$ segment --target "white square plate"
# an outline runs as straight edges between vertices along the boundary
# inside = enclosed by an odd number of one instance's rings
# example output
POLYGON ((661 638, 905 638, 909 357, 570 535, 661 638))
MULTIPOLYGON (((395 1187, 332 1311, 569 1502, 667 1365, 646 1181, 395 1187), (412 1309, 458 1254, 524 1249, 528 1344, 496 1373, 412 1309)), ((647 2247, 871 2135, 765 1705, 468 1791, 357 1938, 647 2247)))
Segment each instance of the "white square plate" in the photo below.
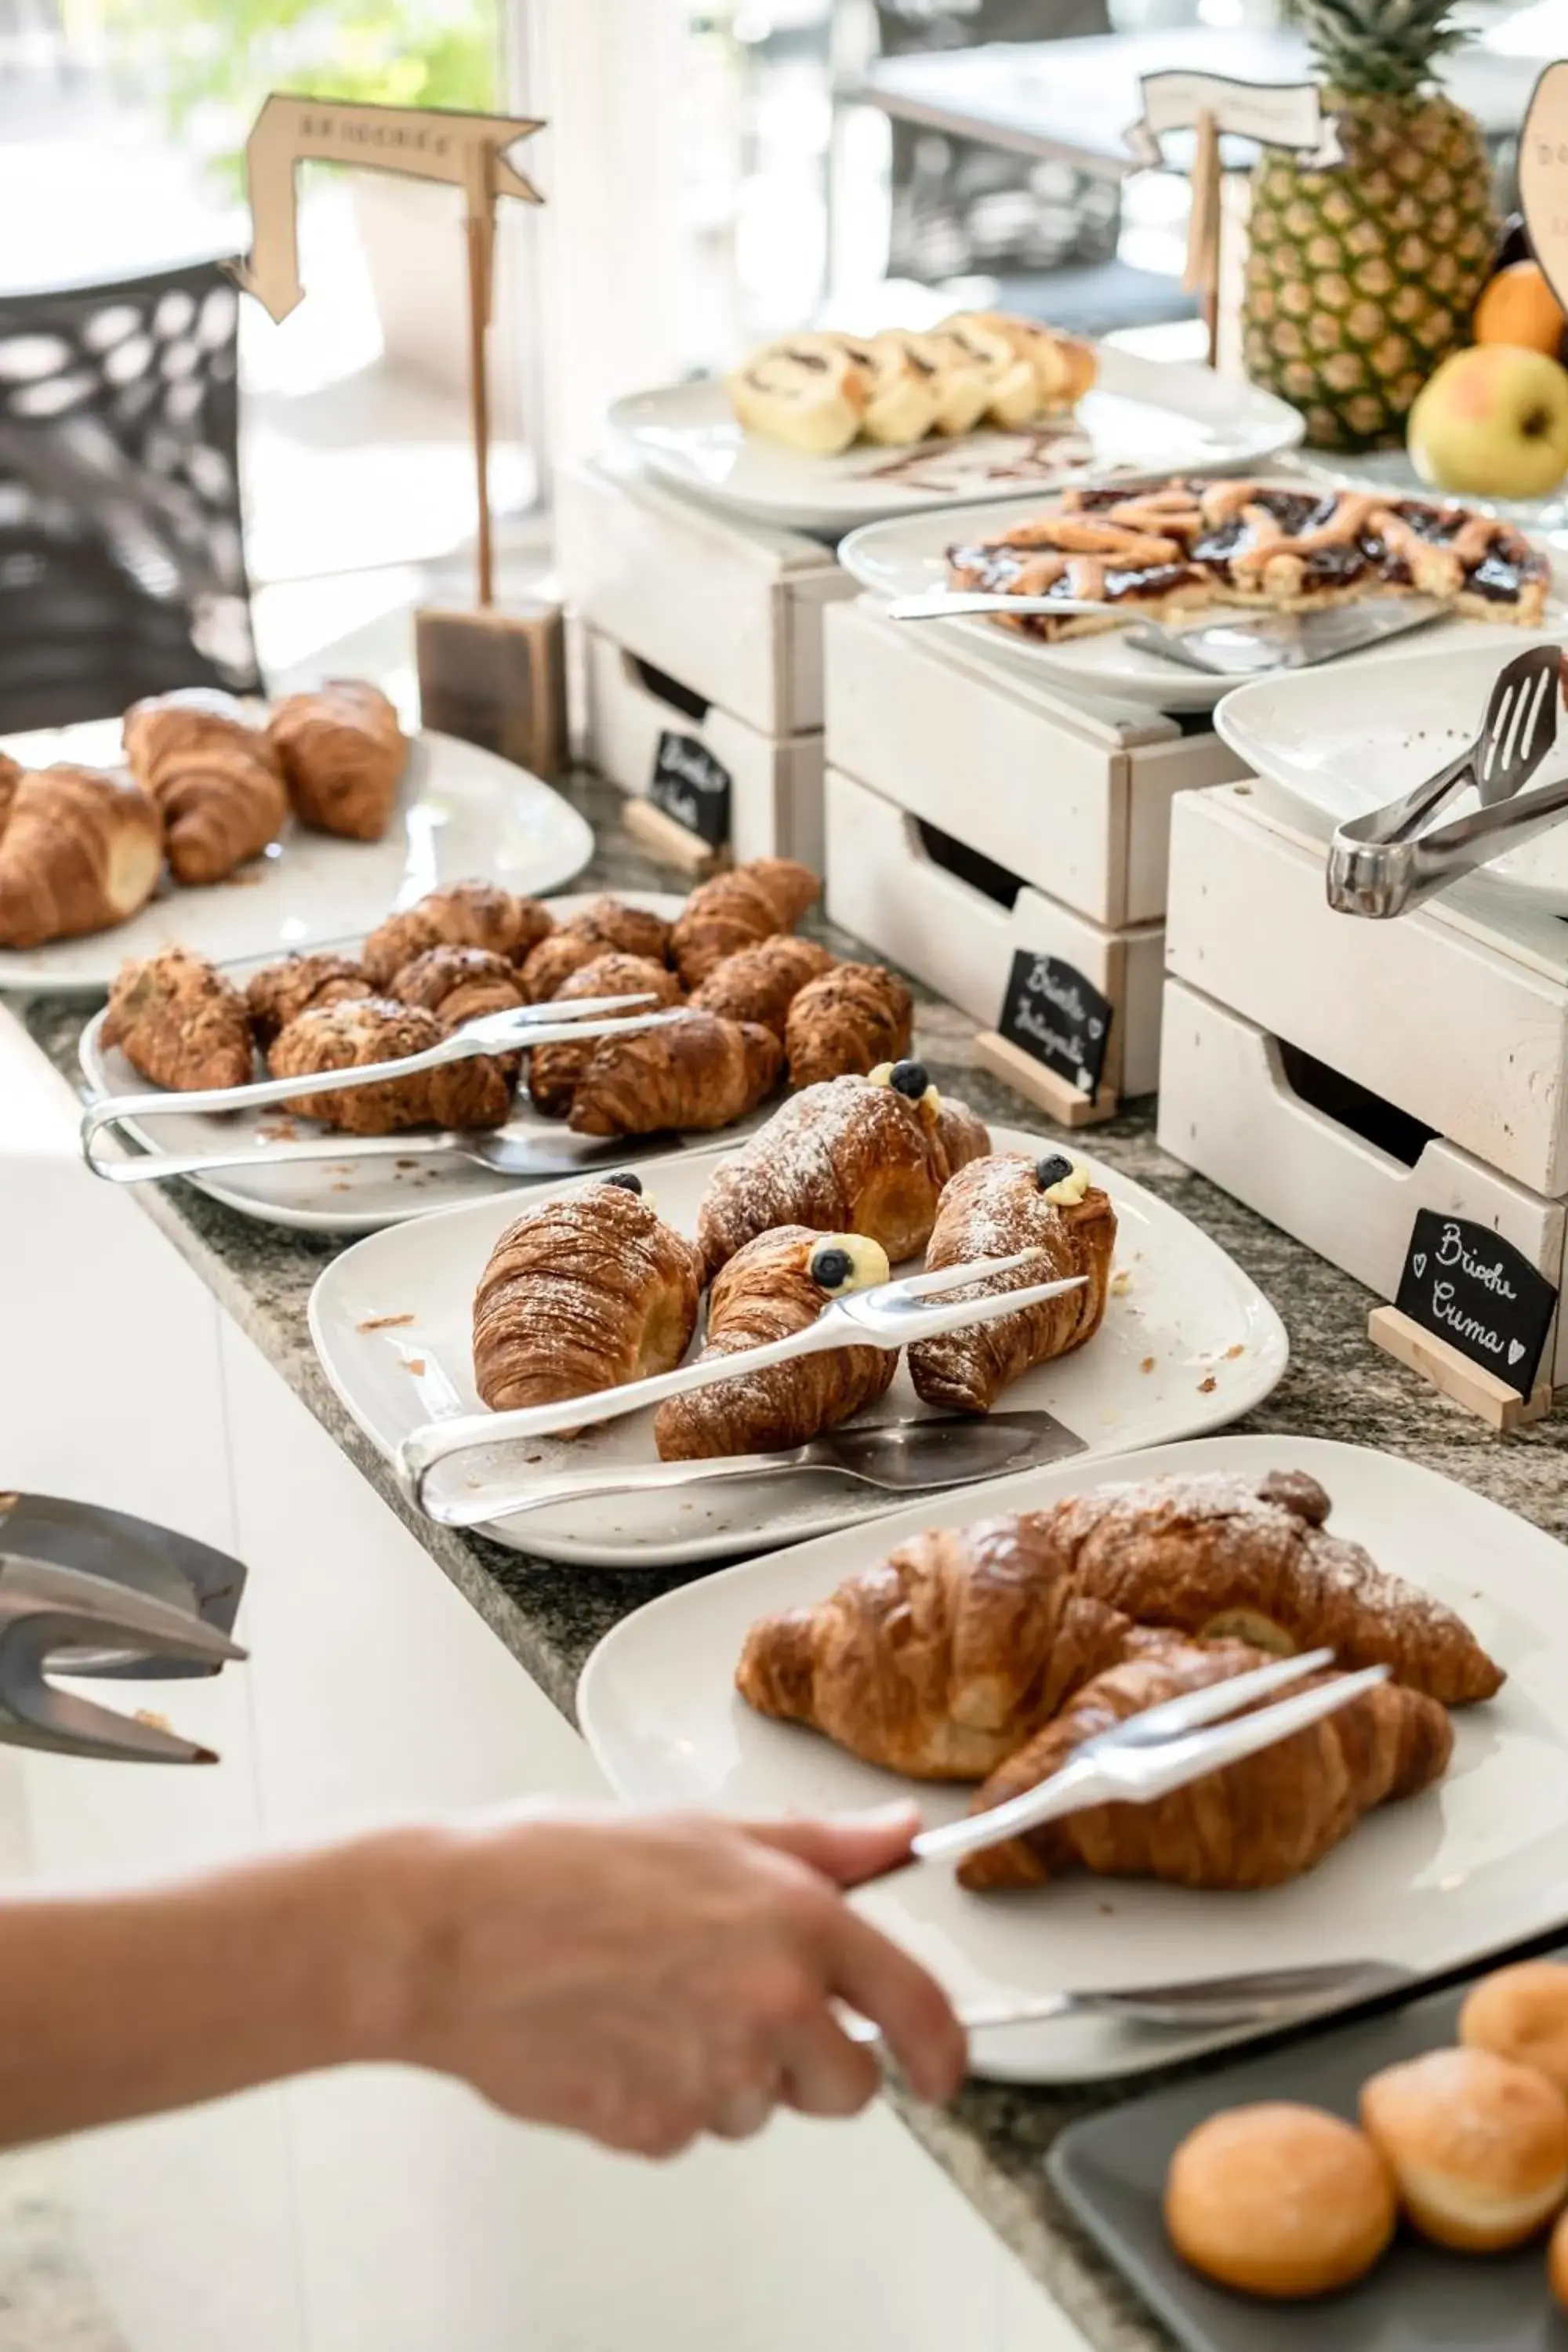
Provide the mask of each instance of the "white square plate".
MULTIPOLYGON (((913 1784, 862 1763, 816 1733, 760 1717, 733 1692, 733 1674, 746 1632, 758 1616, 816 1600, 921 1528, 1037 1507, 1088 1486, 1173 1473, 1301 1468, 1321 1481, 1334 1501, 1331 1528, 1366 1545, 1378 1563, 1457 1608, 1510 1677, 1495 1702, 1455 1712, 1455 1755, 1444 1781, 1417 1800, 1381 1809, 1307 1877, 1270 1892, 1223 1895, 1085 1875, 1026 1895, 967 1895, 942 1864, 907 1872, 856 1898, 869 1916, 927 1962, 960 2000, 1016 2001, 1062 1989, 1089 1990, 1307 1963, 1366 1958, 1431 1975, 1556 1925, 1568 1916, 1568 1552, 1551 1537, 1453 1482, 1408 1461, 1336 1443, 1284 1436, 1233 1435, 1154 1448, 1104 1465, 1077 1461, 1027 1473, 737 1567, 666 1595, 623 1621, 593 1654, 579 1686, 579 1723, 616 1793, 639 1804, 715 1807, 744 1814, 831 1811, 914 1793, 932 1823, 962 1813, 969 1792, 913 1784)), ((1181 2035, 1084 2016, 978 2035, 972 2053, 977 2072, 1022 2082, 1086 2080, 1146 2070, 1249 2034, 1181 2035)))

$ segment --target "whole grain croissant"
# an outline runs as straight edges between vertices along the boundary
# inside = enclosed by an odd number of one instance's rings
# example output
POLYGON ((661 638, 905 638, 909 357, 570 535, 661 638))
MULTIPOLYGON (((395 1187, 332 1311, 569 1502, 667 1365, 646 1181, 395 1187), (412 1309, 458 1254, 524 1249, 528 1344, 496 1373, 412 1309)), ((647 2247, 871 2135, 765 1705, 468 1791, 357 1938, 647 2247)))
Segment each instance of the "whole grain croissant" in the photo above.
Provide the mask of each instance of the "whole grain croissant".
POLYGON ((289 696, 273 709, 267 731, 280 759, 290 802, 300 822, 315 830, 365 841, 378 841, 386 832, 408 748, 392 702, 375 687, 363 680, 331 680, 316 690, 289 696))
POLYGON ((778 1225, 798 1222, 823 1232, 855 1231, 880 1243, 894 1265, 923 1249, 932 1229, 941 1191, 956 1168, 990 1149, 985 1128, 959 1102, 913 1101, 890 1087, 847 1076, 806 1089, 790 1098, 713 1173, 700 1211, 697 1238, 710 1276, 750 1239, 778 1225))
MULTIPOLYGON (((1083 1810, 972 1855, 959 1868, 960 1884, 975 1891, 1037 1886, 1076 1869, 1124 1877, 1151 1877, 1195 1889, 1243 1891, 1279 1885, 1310 1871, 1377 1806, 1417 1794, 1440 1778, 1451 1755, 1453 1734, 1447 1712, 1437 1700, 1391 1682, 1365 1690, 1337 1712, 1254 1755, 1146 1804, 1108 1804, 1083 1810)), ((1168 1637, 1096 1676, 985 1781, 970 1811, 981 1813, 1030 1790, 1062 1769, 1083 1744, 1143 1709, 1263 1665, 1267 1654, 1235 1640, 1200 1645, 1168 1637)), ((1303 1690, 1341 1677, 1320 1673, 1300 1685, 1303 1690)))
MULTIPOLYGON (((611 950, 597 954, 568 977, 551 1001, 564 1003, 580 999, 640 994, 653 998, 653 1006, 675 1004, 681 999, 679 982, 668 968, 648 959, 611 950)), ((570 1111, 574 1091, 592 1058, 597 1040, 585 1039, 579 1043, 563 1041, 536 1048, 529 1056, 528 1080, 530 1095, 536 1108, 548 1116, 564 1116, 570 1111)))
POLYGON ((638 1135, 680 1130, 711 1130, 727 1126, 756 1108, 776 1084, 782 1065, 782 1047, 773 1033, 758 1025, 733 1023, 710 1013, 692 1013, 658 1028, 602 1038, 595 1046, 574 1090, 569 1121, 573 1131, 594 1136, 638 1135))
POLYGON ((695 1329, 700 1290, 700 1266, 692 1244, 659 1220, 647 1200, 619 1178, 585 1186, 530 1209, 500 1235, 481 1275, 474 1304, 473 1347, 476 1390, 492 1410, 514 1409, 589 1394, 670 1370, 680 1360, 695 1329))
POLYGON ((377 988, 386 989, 398 972, 426 950, 443 944, 476 947, 494 951, 516 965, 554 929, 554 918, 538 900, 519 897, 488 882, 470 879, 430 893, 413 907, 391 916, 373 931, 361 952, 363 961, 377 988))
MULTIPOLYGON (((801 1444, 840 1423, 887 1391, 896 1367, 896 1350, 855 1346, 827 1350, 750 1372, 736 1381, 667 1400, 656 1415, 655 1438, 661 1458, 679 1459, 777 1450, 801 1444)), ((824 1246, 821 1234, 796 1224, 762 1234, 735 1255, 720 1274, 710 1292, 701 1361, 776 1340, 813 1325, 834 1294, 812 1277, 811 1260, 824 1246)))
POLYGON ((305 1011, 319 1005, 374 995, 374 988, 362 963, 353 959, 323 950, 289 957, 262 968, 250 976, 246 991, 246 1002, 258 1044, 266 1049, 280 1031, 305 1011))
POLYGON ((451 1029, 484 1015, 515 1009, 526 1003, 518 969, 503 956, 478 947, 445 945, 425 950, 395 975, 388 993, 402 1003, 420 1006, 436 1013, 445 1028, 451 1029))
POLYGON ((783 1039, 791 1003, 806 984, 833 969, 836 961, 828 950, 814 941, 783 932, 732 954, 716 965, 690 999, 695 1008, 715 1012, 733 1020, 759 1022, 783 1039))
POLYGON ((1117 1230, 1115 1212, 1104 1191, 1091 1185, 1078 1202, 1052 1202, 1038 1179, 1053 1165, 1065 1171, 1065 1160, 1039 1162, 1022 1153, 1003 1153, 975 1160, 955 1174, 942 1192, 925 1263, 930 1271, 1029 1249, 1037 1254, 1030 1264, 953 1295, 969 1298, 1074 1276, 1086 1276, 1085 1286, 993 1322, 955 1329, 911 1346, 908 1360, 913 1385, 923 1402, 944 1412, 988 1412, 1004 1390, 1033 1366, 1061 1357, 1094 1337, 1104 1314, 1117 1230))
POLYGON ((847 1074, 862 1075, 908 1055, 911 1043, 913 999, 905 981, 881 966, 846 961, 810 982, 795 998, 788 1013, 785 1040, 791 1086, 798 1088, 847 1074))
POLYGON ((790 932, 818 895, 820 883, 807 867, 790 860, 762 858, 715 876, 693 890, 670 933, 670 956, 686 987, 695 989, 723 959, 775 933, 790 932))
POLYGON ((183 1092, 249 1084, 254 1075, 254 1044, 246 1002, 237 988, 206 959, 178 947, 168 947, 148 959, 123 964, 112 982, 101 1034, 105 1045, 121 1048, 135 1068, 157 1086, 183 1092))
POLYGON ((222 879, 275 839, 287 817, 288 803, 280 761, 266 732, 234 698, 219 691, 195 688, 139 701, 126 714, 123 725, 125 757, 132 773, 157 802, 164 820, 169 864, 176 879, 185 885, 206 885, 222 879))
MULTIPOLYGON (((428 1124, 453 1129, 487 1129, 504 1125, 511 1107, 511 1081, 507 1069, 496 1057, 474 1056, 434 1069, 374 1082, 363 1087, 290 1098, 288 1110, 357 1135, 385 1135, 428 1124)), ((267 1055, 271 1075, 285 1077, 358 1067, 416 1054, 441 1041, 447 1032, 433 1012, 374 996, 323 1004, 302 1013, 279 1034, 267 1055)))
POLYGON ((523 966, 522 978, 531 1002, 551 1001, 567 981, 584 964, 608 951, 635 955, 662 965, 666 960, 670 929, 668 920, 650 910, 628 905, 608 895, 595 898, 566 919, 554 933, 530 954, 523 966))
POLYGON ((163 860, 163 829, 159 809, 148 794, 126 778, 66 764, 34 772, 16 770, 7 787, 0 779, 0 948, 30 949, 54 939, 80 936, 115 926, 141 909, 156 888, 163 860))

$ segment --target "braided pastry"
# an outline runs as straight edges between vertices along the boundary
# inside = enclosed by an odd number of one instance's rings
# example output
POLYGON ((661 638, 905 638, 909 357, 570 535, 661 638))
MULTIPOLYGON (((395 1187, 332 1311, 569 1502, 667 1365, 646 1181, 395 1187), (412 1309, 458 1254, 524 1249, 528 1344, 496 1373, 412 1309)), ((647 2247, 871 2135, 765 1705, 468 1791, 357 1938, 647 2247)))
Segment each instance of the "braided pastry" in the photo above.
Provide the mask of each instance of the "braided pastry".
POLYGON ((804 986, 832 970, 836 960, 827 950, 816 942, 782 932, 727 957, 711 971, 690 998, 694 1009, 710 1011, 731 1019, 760 1023, 784 1039, 789 1007, 804 986))
POLYGON ((293 695, 274 707, 267 731, 280 759, 290 800, 299 821, 314 829, 363 841, 378 841, 387 830, 408 748, 393 705, 377 688, 363 680, 331 680, 315 691, 293 695))
POLYGON ((554 919, 544 906, 483 881, 469 880, 431 892, 415 906, 392 915, 370 934, 361 957, 377 988, 387 989, 399 971, 427 949, 446 944, 486 949, 519 965, 536 943, 553 931, 554 919))
POLYGON ((283 959, 255 972, 247 983, 246 1001, 257 1043, 266 1049, 283 1028, 305 1011, 318 1005, 372 996, 375 990, 362 963, 330 951, 316 951, 283 959))
POLYGON ((231 695, 198 688, 142 700, 132 707, 123 721, 125 757, 132 773, 159 804, 164 821, 169 865, 181 884, 204 886, 222 879, 277 838, 289 808, 280 761, 265 731, 231 695))
POLYGON ((136 912, 153 895, 163 863, 163 828, 158 807, 144 791, 123 777, 65 764, 36 772, 15 771, 7 782, 0 778, 0 948, 30 949, 57 938, 76 937, 112 927, 136 912))
MULTIPOLYGON (((511 1086, 507 1072, 496 1057, 474 1056, 445 1066, 356 1087, 290 1098, 286 1108, 354 1135, 385 1135, 426 1125, 452 1129, 487 1129, 503 1126, 511 1109, 511 1086)), ((267 1057, 271 1074, 285 1078, 359 1067, 416 1054, 439 1042, 447 1032, 433 1012, 374 996, 325 1004, 303 1013, 277 1036, 267 1057)))
POLYGON ((650 911, 627 905, 610 896, 600 896, 569 918, 553 935, 530 955, 523 966, 523 981, 531 1002, 550 1001, 574 971, 599 955, 613 950, 662 964, 666 961, 671 927, 665 919, 650 911))
POLYGON ((254 1076, 254 1045, 246 1003, 237 988, 206 959, 178 947, 168 947, 146 960, 123 963, 111 984, 101 1035, 106 1045, 120 1047, 135 1068, 157 1086, 183 1092, 247 1085, 254 1076))
MULTIPOLYGON (((679 1003, 681 992, 678 979, 665 965, 642 957, 612 951, 598 953, 571 974, 551 1000, 564 1004, 574 1000, 640 994, 653 998, 653 1004, 631 1009, 643 1012, 679 1003)), ((574 1095, 595 1053, 598 1040, 587 1039, 542 1045, 529 1055, 528 1088, 535 1107, 547 1117, 566 1116, 571 1109, 574 1095)))
POLYGON ((913 999, 906 982, 883 967, 847 961, 820 975, 800 990, 790 1005, 784 1034, 791 1086, 798 1089, 844 1075, 868 1075, 882 1065, 895 1063, 909 1053, 912 1034, 913 999))
POLYGON ((669 934, 670 957, 687 989, 696 988, 724 958, 779 932, 790 932, 818 895, 820 883, 805 866, 788 860, 764 857, 717 875, 693 890, 669 934))
POLYGON ((755 1108, 776 1086, 783 1061, 782 1046, 772 1032, 755 1024, 735 1024, 710 1013, 694 1013, 658 1028, 599 1039, 575 1088, 569 1122, 573 1131, 594 1136, 639 1135, 679 1130, 713 1130, 729 1125, 755 1108))

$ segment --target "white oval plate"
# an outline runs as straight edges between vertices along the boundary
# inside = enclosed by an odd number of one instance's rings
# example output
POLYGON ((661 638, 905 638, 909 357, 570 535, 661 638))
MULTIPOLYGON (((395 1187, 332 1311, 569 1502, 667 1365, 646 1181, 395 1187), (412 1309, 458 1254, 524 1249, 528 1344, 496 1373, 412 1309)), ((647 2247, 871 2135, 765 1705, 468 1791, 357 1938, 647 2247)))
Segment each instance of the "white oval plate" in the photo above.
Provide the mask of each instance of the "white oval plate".
POLYGON ((1270 394, 1204 367, 1152 361, 1101 343, 1099 383, 1078 406, 1073 446, 1080 454, 1059 477, 1019 470, 1038 435, 984 431, 950 441, 933 437, 913 452, 860 444, 837 457, 811 457, 741 429, 721 381, 705 379, 623 397, 610 410, 611 426, 634 447, 647 469, 707 499, 787 528, 837 533, 881 517, 979 500, 1009 500, 1048 493, 1053 484, 1125 466, 1145 472, 1254 467, 1298 446, 1305 430, 1299 413, 1270 394))
MULTIPOLYGON (((271 1164, 249 1171, 243 1166, 189 1180, 208 1196, 256 1220, 291 1229, 339 1234, 359 1234, 472 1200, 515 1193, 527 1180, 508 1179, 479 1163, 418 1154, 416 1134, 409 1135, 405 1154, 395 1159, 347 1160, 271 1164)), ((144 1150, 179 1155, 252 1145, 259 1151, 279 1139, 300 1140, 323 1131, 317 1123, 274 1107, 215 1116, 175 1111, 149 1121, 124 1121, 123 1133, 144 1150)), ((89 1094, 94 1097, 146 1090, 147 1084, 119 1049, 103 1045, 101 1009, 85 1027, 78 1051, 89 1094)), ((573 1138, 563 1121, 545 1118, 535 1111, 522 1088, 506 1132, 542 1139, 567 1155, 575 1148, 604 1157, 592 1144, 573 1138)), ((615 894, 672 920, 685 900, 668 894, 629 891, 615 894)), ((548 903, 561 919, 568 917, 597 893, 552 898, 548 903)), ((226 968, 239 984, 271 957, 253 957, 226 968)), ((363 934, 331 942, 348 954, 359 951, 363 934)), ((662 1154, 671 1148, 668 1136, 647 1140, 645 1150, 662 1154)))
MULTIPOLYGON (((1230 680, 1203 675, 1135 648, 1121 630, 1053 644, 1035 643, 981 617, 903 624, 923 635, 958 632, 969 647, 982 647, 993 659, 1037 681, 1116 703, 1152 706, 1168 712, 1208 711, 1239 690, 1230 680)), ((973 537, 987 536, 1000 527, 994 508, 973 507, 868 525, 847 537, 837 552, 844 567, 864 588, 885 599, 926 593, 947 584, 949 550, 973 537)), ((1529 633, 1509 624, 1462 620, 1436 622, 1422 633, 1421 643, 1442 658, 1458 653, 1489 649, 1494 667, 1538 636, 1568 635, 1568 608, 1552 599, 1543 628, 1529 633)), ((1294 675, 1306 691, 1328 704, 1340 698, 1339 679, 1404 657, 1405 641, 1380 646, 1294 675), (1333 696, 1325 691, 1329 674, 1337 681, 1333 696)), ((1302 488, 1298 477, 1281 481, 1281 487, 1302 488)))
MULTIPOLYGON (((1568 1913, 1568 1554, 1560 1543, 1498 1506, 1416 1464, 1338 1443, 1283 1436, 1230 1435, 1141 1452, 1104 1466, 1079 1460, 1015 1475, 974 1496, 954 1495, 689 1584, 628 1616, 599 1645, 579 1685, 578 1722, 616 1794, 640 1804, 714 1807, 744 1814, 826 1813, 915 1794, 928 1822, 963 1812, 968 1790, 915 1784, 862 1763, 816 1733, 761 1717, 735 1695, 732 1678, 745 1633, 759 1615, 814 1601, 922 1528, 1037 1507, 1094 1484, 1173 1473, 1300 1467, 1319 1479, 1333 1499, 1332 1528, 1365 1544, 1380 1565, 1454 1605, 1511 1676, 1496 1702, 1456 1712, 1454 1760, 1436 1790, 1375 1813, 1305 1879, 1272 1891, 1226 1895, 1084 1874, 1037 1892, 994 1896, 963 1894, 945 1866, 913 1869, 856 1897, 858 1907, 932 1968, 959 2000, 1016 2002, 1064 1988, 1087 1990, 1363 1957, 1432 1975, 1559 1924, 1568 1913)), ((1142 2071, 1249 2037, 1248 2032, 1187 2036, 1077 2016, 975 2037, 974 2070, 1001 2080, 1067 2082, 1142 2071)))
MULTIPOLYGON (((412 742, 395 815, 384 840, 370 845, 317 834, 289 822, 279 843, 226 883, 195 889, 165 885, 146 908, 113 929, 28 950, 0 950, 0 990, 40 995, 104 992, 122 961, 178 942, 217 961, 269 960, 319 942, 367 933, 389 913, 442 885, 479 875, 521 895, 537 896, 561 886, 581 870, 593 854, 593 834, 585 820, 557 792, 531 773, 475 745, 428 731, 412 742)), ((120 761, 118 721, 73 731, 72 757, 112 766, 120 761)))
MULTIPOLYGON (((1213 1240, 1144 1188, 1079 1153, 1113 1198, 1121 1223, 1116 1264, 1127 1273, 1125 1295, 1111 1297, 1100 1332, 1082 1350, 1031 1372, 1005 1393, 1008 1410, 1046 1409, 1083 1439, 1089 1452, 1103 1454, 1226 1423, 1268 1394, 1289 1360, 1285 1329, 1263 1294, 1213 1240)), ((319 1278, 309 1307, 311 1336, 330 1381, 358 1426, 389 1460, 414 1429, 432 1420, 482 1411, 471 1377, 472 1297, 492 1246, 519 1207, 515 1200, 492 1200, 381 1232, 344 1253, 319 1278)), ((610 1497, 495 1521, 483 1531, 514 1549, 586 1566, 644 1569, 734 1555, 886 1512, 889 1498, 830 1476, 725 1482, 709 1491, 610 1497)), ((471 1482, 518 1461, 552 1470, 657 1461, 647 1410, 568 1441, 517 1442, 459 1458, 445 1475, 471 1482)), ((668 1223, 694 1236, 700 1202, 723 1150, 642 1163, 645 1181, 668 1223)), ((923 1412, 903 1370, 868 1417, 884 1421, 923 1412)), ((994 1128, 995 1150, 1055 1150, 1050 1139, 994 1128)), ((533 1200, 573 1186, 540 1188, 533 1200)))
MULTIPOLYGON (((1480 629, 1474 637, 1459 623, 1440 632, 1445 640, 1463 631, 1458 642, 1438 645, 1436 630, 1419 646, 1384 653, 1373 667, 1360 660, 1336 665, 1336 691, 1326 695, 1321 673, 1298 673, 1253 681, 1229 693, 1216 712, 1216 730, 1248 767, 1307 803, 1325 841, 1339 824, 1395 800, 1436 771, 1474 740, 1502 660, 1556 633, 1480 629)), ((1466 881, 1467 898, 1479 908, 1489 898, 1529 904, 1551 915, 1568 913, 1568 823, 1514 850, 1504 852, 1466 881)), ((1558 745, 1535 781, 1545 784, 1568 769, 1568 713, 1560 712, 1558 745)), ((1446 807, 1437 822, 1472 811, 1479 804, 1468 788, 1446 807)))

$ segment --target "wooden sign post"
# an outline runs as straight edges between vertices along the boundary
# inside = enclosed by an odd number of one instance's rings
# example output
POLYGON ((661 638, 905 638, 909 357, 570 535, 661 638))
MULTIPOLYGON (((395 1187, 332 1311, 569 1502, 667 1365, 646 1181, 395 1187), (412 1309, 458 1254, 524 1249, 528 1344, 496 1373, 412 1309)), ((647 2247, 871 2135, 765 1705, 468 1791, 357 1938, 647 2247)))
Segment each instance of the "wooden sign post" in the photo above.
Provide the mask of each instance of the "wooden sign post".
POLYGON ((1223 133, 1303 152, 1308 164, 1322 169, 1342 161, 1335 122, 1322 114, 1317 84, 1248 84, 1209 74, 1175 70, 1141 77, 1142 112, 1123 136, 1141 165, 1152 169, 1163 163, 1162 138, 1172 131, 1193 129, 1196 142, 1191 169, 1192 200, 1183 285, 1198 295, 1207 331, 1209 365, 1218 362, 1223 199, 1220 139, 1223 133))
POLYGON ((1531 249, 1558 301, 1563 304, 1568 285, 1568 61, 1548 65, 1538 79, 1526 113, 1520 142, 1518 170, 1521 205, 1531 249))

